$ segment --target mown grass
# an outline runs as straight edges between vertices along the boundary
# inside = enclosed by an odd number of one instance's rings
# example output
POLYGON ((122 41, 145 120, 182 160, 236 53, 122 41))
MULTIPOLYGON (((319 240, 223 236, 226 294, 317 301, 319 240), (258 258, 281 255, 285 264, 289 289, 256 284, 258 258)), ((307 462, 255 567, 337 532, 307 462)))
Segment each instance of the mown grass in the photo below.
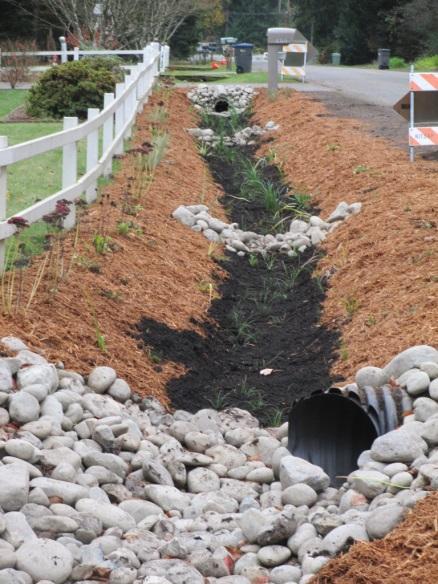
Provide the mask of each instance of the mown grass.
MULTIPOLYGON (((10 165, 7 174, 8 187, 7 194, 7 216, 19 215, 23 210, 39 200, 46 198, 61 189, 62 181, 62 149, 57 149, 41 155, 10 165)), ((22 123, 0 123, 0 135, 6 135, 10 146, 54 133, 62 129, 62 124, 58 122, 26 122, 22 123)), ((24 243, 28 254, 37 254, 43 251, 44 238, 48 231, 48 225, 43 222, 38 222, 24 230, 20 237, 20 241, 24 243)), ((80 141, 78 148, 78 170, 80 175, 85 172, 85 164, 86 158, 85 141, 80 141)))
MULTIPOLYGON (((19 162, 8 167, 8 191, 7 212, 8 216, 16 214, 37 201, 55 193, 61 188, 62 150, 57 149, 41 155, 19 162)), ((23 123, 0 123, 0 135, 6 135, 10 146, 34 139, 54 133, 62 129, 62 124, 57 122, 27 122, 23 123)), ((83 174, 85 170, 85 143, 79 142, 78 153, 78 166, 79 174, 83 174)))
POLYGON ((17 89, 5 89, 0 91, 0 119, 7 115, 15 109, 23 104, 26 98, 27 94, 27 90, 17 89))

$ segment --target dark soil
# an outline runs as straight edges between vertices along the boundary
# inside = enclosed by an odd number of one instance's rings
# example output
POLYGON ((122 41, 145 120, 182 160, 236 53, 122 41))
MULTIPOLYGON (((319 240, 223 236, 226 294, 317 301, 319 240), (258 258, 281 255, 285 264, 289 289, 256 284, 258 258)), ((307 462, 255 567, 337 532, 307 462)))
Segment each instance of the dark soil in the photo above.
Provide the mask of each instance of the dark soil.
MULTIPOLYGON (((150 349, 159 369, 166 360, 184 364, 187 374, 168 382, 166 389, 173 407, 192 411, 205 407, 223 408, 230 405, 248 409, 267 424, 279 423, 295 399, 330 386, 332 381, 329 372, 339 337, 319 324, 321 304, 324 298, 324 291, 320 280, 313 278, 312 273, 317 257, 309 251, 297 258, 276 255, 268 256, 264 259, 259 255, 239 257, 229 252, 217 260, 227 276, 212 283, 216 298, 211 301, 207 322, 196 324, 203 329, 205 336, 188 330, 175 330, 162 323, 144 318, 139 325, 141 339, 150 349), (265 369, 273 369, 269 376, 259 373, 265 369)), ((267 233, 272 229, 272 222, 260 201, 246 201, 239 197, 241 178, 236 161, 214 156, 208 158, 213 175, 226 193, 222 201, 231 222, 238 222, 242 228, 267 233)), ((268 181, 276 183, 281 192, 286 193, 285 185, 280 185, 281 177, 275 166, 266 166, 264 172, 268 181)), ((254 155, 248 150, 240 155, 251 159, 254 155)))

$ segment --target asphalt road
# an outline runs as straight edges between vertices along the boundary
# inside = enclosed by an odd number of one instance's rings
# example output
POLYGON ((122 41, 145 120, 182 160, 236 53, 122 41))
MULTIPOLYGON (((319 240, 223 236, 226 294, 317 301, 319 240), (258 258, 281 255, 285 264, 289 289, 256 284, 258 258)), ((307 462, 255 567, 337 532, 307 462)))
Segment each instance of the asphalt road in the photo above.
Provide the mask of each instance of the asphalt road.
POLYGON ((408 72, 401 72, 384 70, 348 67, 333 67, 310 65, 307 69, 307 79, 309 83, 320 85, 326 88, 339 91, 346 96, 364 101, 368 103, 385 106, 393 106, 408 90, 408 84, 409 76, 408 72))
MULTIPOLYGON (((306 69, 307 76, 305 85, 295 87, 304 91, 334 91, 339 92, 348 97, 361 100, 367 103, 382 106, 393 106, 408 90, 408 72, 402 72, 363 68, 308 65, 306 69)), ((257 55, 253 63, 255 71, 267 71, 267 61, 257 55)))

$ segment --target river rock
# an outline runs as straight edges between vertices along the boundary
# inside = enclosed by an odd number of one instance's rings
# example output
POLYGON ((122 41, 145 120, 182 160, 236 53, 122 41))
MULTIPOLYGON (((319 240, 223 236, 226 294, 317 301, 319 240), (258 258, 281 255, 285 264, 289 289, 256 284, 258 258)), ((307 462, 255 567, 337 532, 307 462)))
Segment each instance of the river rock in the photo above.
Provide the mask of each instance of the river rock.
POLYGON ((422 363, 429 362, 438 363, 438 350, 430 346, 424 345, 419 345, 407 349, 394 358, 383 368, 382 373, 384 382, 386 382, 393 378, 397 379, 405 372, 416 367, 420 367, 422 363))
POLYGON ((427 447, 423 439, 419 436, 406 430, 407 426, 403 426, 402 428, 391 431, 375 439, 371 448, 371 455, 374 460, 381 462, 411 462, 423 454, 427 447))
POLYGON ((368 535, 364 527, 354 523, 340 526, 334 529, 323 538, 323 547, 331 554, 336 554, 355 541, 368 541, 368 535))
POLYGON ((9 404, 9 414, 11 419, 21 424, 34 421, 38 419, 40 411, 40 406, 38 400, 32 395, 24 391, 19 391, 11 396, 9 404))
POLYGON ((56 584, 63 584, 71 574, 73 566, 73 557, 70 551, 66 547, 55 541, 41 538, 34 541, 25 543, 16 551, 17 561, 17 568, 27 573, 37 582, 43 579, 49 579, 56 584))
POLYGON ((220 486, 220 480, 217 474, 210 470, 205 468, 196 468, 189 472, 187 476, 187 486, 189 491, 193 493, 200 493, 219 490, 220 486))
POLYGON ((27 503, 29 492, 29 471, 25 465, 18 462, 3 466, 0 466, 0 508, 6 511, 19 511, 21 507, 27 503))
POLYGON ((326 473, 319 467, 308 462, 303 459, 293 456, 285 456, 280 463, 280 479, 283 489, 299 483, 304 483, 311 487, 318 493, 328 487, 330 483, 330 479, 326 473))
POLYGON ((311 507, 317 500, 318 496, 314 489, 308 485, 303 483, 297 483, 285 489, 282 494, 282 500, 283 504, 288 504, 293 505, 297 507, 304 505, 311 507))
POLYGON ((88 377, 87 383, 90 388, 95 392, 101 394, 106 392, 112 385, 116 380, 117 376, 115 370, 110 367, 100 366, 93 369, 90 373, 88 377))
POLYGON ((370 513, 370 514, 366 520, 365 526, 368 534, 371 539, 378 539, 382 538, 397 526, 404 517, 406 513, 406 509, 400 505, 391 503, 380 507, 379 507, 370 513))
POLYGON ((284 563, 291 557, 291 552, 289 548, 284 546, 276 545, 267 546, 260 548, 257 554, 257 558, 262 565, 266 567, 274 567, 284 563))

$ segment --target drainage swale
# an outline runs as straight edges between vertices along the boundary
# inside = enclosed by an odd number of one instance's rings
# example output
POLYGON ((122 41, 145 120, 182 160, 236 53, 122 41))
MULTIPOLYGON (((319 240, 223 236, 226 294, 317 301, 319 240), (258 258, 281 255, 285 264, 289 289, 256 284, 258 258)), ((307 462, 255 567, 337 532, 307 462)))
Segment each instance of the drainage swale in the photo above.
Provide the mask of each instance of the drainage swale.
MULTIPOLYGON (((236 406, 250 411, 267 425, 277 424, 286 419, 291 404, 298 398, 331 385, 329 370, 338 342, 337 334, 319 325, 320 309, 324 294, 323 281, 312 276, 319 255, 313 249, 293 257, 276 254, 238 256, 227 252, 222 257, 218 249, 216 260, 226 274, 226 278, 208 283, 208 292, 212 298, 206 322, 196 324, 204 330, 204 336, 190 331, 175 331, 156 321, 144 318, 139 324, 141 339, 162 362, 168 360, 184 364, 187 374, 169 382, 166 389, 174 407, 191 411, 206 407, 221 409, 228 406, 236 406), (260 374, 265 369, 273 369, 270 375, 260 374)), ((249 182, 257 162, 254 147, 241 146, 227 147, 222 140, 207 152, 205 158, 215 178, 225 193, 222 201, 231 222, 238 222, 242 228, 265 234, 283 231, 286 222, 311 212, 308 197, 291 195, 283 182, 280 170, 273 164, 274 154, 257 165, 252 186, 249 182), (241 191, 246 181, 246 192, 241 191)), ((211 127, 219 136, 230 136, 248 123, 248 115, 232 113, 229 117, 203 115, 203 127, 211 127)))

